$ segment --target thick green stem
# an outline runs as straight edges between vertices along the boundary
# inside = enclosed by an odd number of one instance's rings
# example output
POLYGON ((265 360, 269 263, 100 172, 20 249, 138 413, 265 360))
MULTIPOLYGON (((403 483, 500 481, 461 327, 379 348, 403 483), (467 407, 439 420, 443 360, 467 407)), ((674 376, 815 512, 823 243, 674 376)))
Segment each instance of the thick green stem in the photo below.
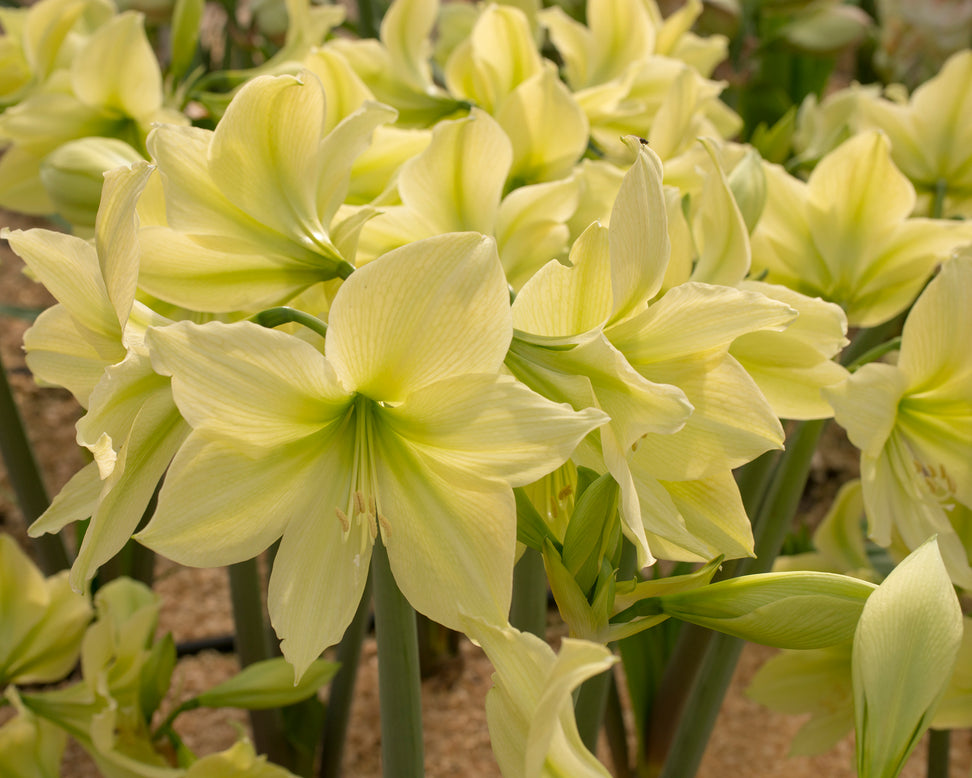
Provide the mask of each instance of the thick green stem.
MULTIPOLYGON (((270 658, 273 654, 269 647, 268 635, 263 615, 262 592, 262 583, 256 558, 232 565, 228 568, 232 606, 235 626, 235 642, 236 652, 242 667, 270 658)), ((278 709, 249 711, 256 751, 267 755, 271 762, 287 767, 293 766, 294 755, 285 735, 282 715, 278 709)))
MULTIPOLYGON (((31 525, 50 505, 45 487, 22 422, 6 372, 0 359, 0 453, 26 523, 31 525)), ((48 575, 69 568, 71 564, 61 538, 56 535, 42 535, 34 540, 41 568, 48 575)))
POLYGON ((622 702, 617 681, 617 675, 612 672, 610 682, 604 720, 604 727, 612 757, 615 773, 620 778, 631 778, 632 774, 622 702))
POLYGON ((950 730, 929 729, 927 768, 927 778, 948 778, 949 774, 950 748, 950 730))
POLYGON ((318 778, 339 778, 354 692, 362 645, 368 630, 371 607, 371 584, 369 579, 355 615, 338 647, 336 659, 340 664, 340 669, 331 683, 324 728, 322 735, 322 755, 318 778))
POLYGON ((528 548, 514 568, 513 591, 510 615, 510 624, 523 632, 529 632, 544 640, 546 632, 547 600, 547 581, 542 557, 535 549, 528 548))
POLYGON ((378 644, 378 662, 383 775, 387 778, 421 778, 424 774, 424 761, 422 731, 420 667, 415 612, 398 588, 391 571, 386 551, 379 537, 374 546, 372 561, 372 582, 374 591, 376 636, 378 644))
POLYGON ((867 354, 888 340, 900 335, 903 323, 907 315, 907 310, 888 321, 874 327, 858 332, 853 341, 840 355, 840 362, 845 366, 854 366, 867 354))
POLYGON ((375 0, 358 0, 357 4, 358 14, 358 34, 360 38, 378 38, 380 20, 375 19, 375 0))

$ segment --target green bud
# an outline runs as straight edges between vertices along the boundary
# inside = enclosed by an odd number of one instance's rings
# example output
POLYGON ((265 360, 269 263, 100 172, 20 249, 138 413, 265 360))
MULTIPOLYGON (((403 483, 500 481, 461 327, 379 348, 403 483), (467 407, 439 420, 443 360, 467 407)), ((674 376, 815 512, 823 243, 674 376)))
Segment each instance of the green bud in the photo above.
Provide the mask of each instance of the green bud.
POLYGON ((571 636, 599 642, 599 639, 607 625, 608 617, 606 610, 602 613, 595 613, 584 592, 564 563, 554 544, 548 539, 544 542, 543 557, 546 574, 560 614, 569 627, 571 636))
POLYGON ((318 659, 310 665, 298 682, 295 682, 294 669, 282 656, 249 665, 234 677, 199 695, 195 699, 199 705, 207 707, 235 707, 249 709, 263 709, 287 706, 301 701, 311 696, 336 673, 339 664, 318 659))
POLYGON ((602 559, 611 549, 612 533, 616 544, 618 531, 621 527, 617 517, 619 490, 617 483, 609 473, 599 477, 582 492, 574 508, 565 533, 563 557, 564 564, 573 575, 582 591, 589 592, 593 586, 601 566, 602 559))
POLYGON ((93 229, 100 201, 105 172, 117 167, 129 165, 144 158, 136 150, 126 143, 114 138, 88 137, 66 143, 47 155, 41 164, 40 179, 53 202, 57 213, 75 226, 89 230, 93 229))
POLYGON ((711 585, 659 597, 658 601, 661 612, 676 618, 755 642, 780 648, 809 649, 835 645, 851 638, 867 598, 876 587, 872 584, 842 575, 814 572, 794 572, 753 575, 721 581, 711 585))
POLYGON ((892 571, 867 602, 855 634, 852 658, 852 675, 854 692, 858 775, 862 778, 891 778, 898 775, 908 757, 930 724, 936 708, 947 686, 959 652, 963 631, 961 608, 941 557, 937 541, 934 537, 914 551, 892 571))
POLYGON ((760 155, 754 148, 749 148, 744 156, 728 176, 729 187, 738 206, 749 233, 753 231, 763 211, 767 195, 765 173, 760 155))

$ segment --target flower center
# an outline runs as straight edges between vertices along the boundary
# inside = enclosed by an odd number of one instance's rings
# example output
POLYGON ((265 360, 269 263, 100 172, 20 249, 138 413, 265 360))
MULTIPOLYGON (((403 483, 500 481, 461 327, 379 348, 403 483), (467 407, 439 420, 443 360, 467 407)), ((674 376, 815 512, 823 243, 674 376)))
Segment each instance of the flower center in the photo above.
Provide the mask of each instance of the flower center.
POLYGON ((374 454, 375 450, 373 408, 369 399, 357 394, 349 412, 354 425, 353 440, 352 468, 346 504, 344 508, 336 507, 335 512, 346 537, 350 533, 353 523, 357 521, 366 521, 371 539, 376 540, 379 524, 384 534, 390 534, 390 525, 380 510, 380 502, 374 454))
POLYGON ((915 458, 913 462, 917 476, 921 479, 932 496, 941 503, 953 502, 957 489, 956 483, 943 464, 933 465, 928 465, 915 458))

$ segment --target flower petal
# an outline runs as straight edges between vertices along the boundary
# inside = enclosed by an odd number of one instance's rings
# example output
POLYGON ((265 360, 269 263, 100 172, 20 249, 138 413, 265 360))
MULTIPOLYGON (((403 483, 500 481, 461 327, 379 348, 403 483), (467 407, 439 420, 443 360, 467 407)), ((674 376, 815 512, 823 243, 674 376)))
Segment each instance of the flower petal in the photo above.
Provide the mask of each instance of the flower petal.
POLYGON ((282 653, 293 666, 298 679, 323 650, 340 641, 356 610, 366 583, 370 564, 372 538, 367 521, 352 520, 346 533, 335 511, 340 506, 343 511, 348 504, 353 446, 347 438, 331 440, 326 447, 320 447, 314 467, 295 488, 299 490, 307 490, 307 478, 314 478, 313 501, 291 518, 285 530, 275 558, 268 589, 268 606, 273 627, 280 638, 282 653))
POLYGON ((317 507, 314 503, 320 462, 318 450, 306 440, 269 449, 251 455, 240 451, 225 441, 207 439, 206 435, 195 431, 185 441, 169 467, 156 510, 150 522, 136 537, 140 543, 181 564, 200 567, 215 567, 236 563, 255 557, 282 535, 289 521, 317 507))
POLYGON ((301 78, 292 76, 263 76, 248 82, 235 96, 213 134, 209 152, 209 171, 213 180, 227 199, 248 215, 284 235, 327 241, 326 232, 317 217, 318 149, 324 135, 325 99, 319 80, 308 74, 301 78))
POLYGON ((181 322, 170 326, 150 329, 146 338, 155 368, 165 375, 172 375, 173 393, 180 411, 194 428, 204 427, 210 437, 216 436, 250 447, 269 447, 299 440, 341 419, 351 398, 339 384, 323 356, 309 344, 283 332, 264 328, 248 322, 229 324, 211 322, 204 325, 181 322))
POLYGON ((412 391, 441 378, 466 373, 497 373, 513 335, 507 286, 494 241, 476 233, 453 233, 415 242, 387 254, 354 272, 339 289, 330 311, 325 353, 343 384, 377 401, 400 402, 412 391))
POLYGON ((391 569, 400 589, 416 610, 451 629, 462 629, 460 613, 472 613, 491 623, 505 623, 509 611, 516 536, 515 503, 511 487, 502 481, 480 477, 471 472, 442 465, 389 430, 380 428, 376 458, 379 522, 391 569))
POLYGON ((410 395, 401 405, 382 410, 382 418, 392 430, 424 454, 448 467, 476 473, 478 477, 503 479, 515 487, 530 483, 552 471, 568 459, 580 439, 608 419, 606 415, 592 408, 577 412, 565 404, 556 404, 533 392, 510 376, 472 375, 448 378, 426 386, 410 395))

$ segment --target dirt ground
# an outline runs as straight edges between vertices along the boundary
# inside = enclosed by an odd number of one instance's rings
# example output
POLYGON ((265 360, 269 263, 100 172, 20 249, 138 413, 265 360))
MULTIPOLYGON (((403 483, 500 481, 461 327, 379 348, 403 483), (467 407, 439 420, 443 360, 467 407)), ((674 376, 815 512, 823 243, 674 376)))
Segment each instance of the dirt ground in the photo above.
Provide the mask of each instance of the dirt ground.
MULTIPOLYGON (((752 778, 853 778, 853 740, 850 736, 830 753, 812 758, 786 759, 789 740, 803 722, 799 717, 777 715, 748 700, 742 692, 755 671, 773 652, 752 644, 745 649, 698 776, 702 778, 745 776, 752 778)), ((75 443, 73 426, 81 411, 63 390, 36 388, 26 368, 20 344, 28 323, 3 307, 40 308, 52 302, 46 292, 23 276, 21 263, 4 244, 0 249, 0 350, 51 494, 55 493, 83 463, 75 443)), ((461 671, 432 677, 423 684, 423 710, 428 777, 465 776, 488 778, 499 775, 489 744, 482 701, 490 685, 491 667, 480 650, 463 640, 461 671)), ((172 632, 176 642, 231 634, 232 630, 226 572, 183 568, 163 560, 158 563, 156 589, 162 599, 161 630, 172 632)), ((346 776, 365 778, 380 775, 376 650, 372 641, 364 649, 344 763, 346 776)), ((178 727, 189 747, 201 755, 227 747, 247 725, 245 713, 200 710, 180 716, 178 727)), ((809 523, 820 519, 835 489, 835 478, 854 469, 853 456, 835 435, 814 463, 814 474, 805 507, 809 523)), ((236 671, 235 658, 209 651, 181 660, 173 679, 174 695, 179 699, 212 685, 236 671)), ((0 463, 0 530, 24 537, 24 525, 0 463)), ((972 760, 972 738, 968 732, 954 733, 951 777, 968 776, 972 760)), ((62 770, 65 778, 87 778, 98 774, 79 748, 70 748, 62 770)), ((907 778, 922 777, 924 754, 920 749, 903 774, 907 778)), ((0 225, 14 227, 41 226, 41 222, 0 215, 0 225)))

